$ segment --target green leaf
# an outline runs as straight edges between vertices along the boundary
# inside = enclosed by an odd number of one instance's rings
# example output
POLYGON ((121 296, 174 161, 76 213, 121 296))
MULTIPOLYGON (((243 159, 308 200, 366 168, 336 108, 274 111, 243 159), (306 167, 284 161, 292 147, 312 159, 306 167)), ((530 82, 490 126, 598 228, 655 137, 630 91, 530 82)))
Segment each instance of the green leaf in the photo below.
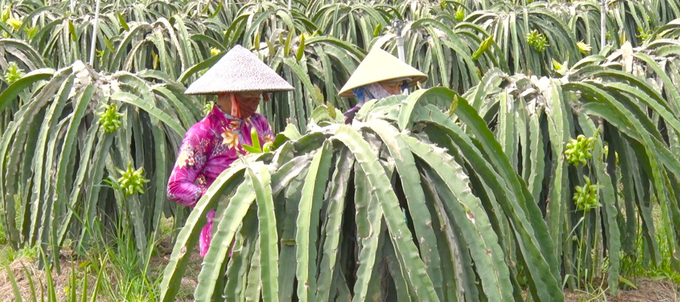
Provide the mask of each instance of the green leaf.
MULTIPOLYGON (((530 211, 526 213, 521 205, 523 194, 517 195, 510 184, 513 179, 519 179, 519 177, 507 163, 507 159, 497 158, 494 159, 503 162, 501 168, 507 171, 509 176, 505 176, 493 166, 493 157, 487 161, 482 154, 493 156, 503 155, 501 150, 493 153, 483 152, 477 148, 482 144, 475 142, 441 112, 429 105, 421 114, 421 119, 426 122, 431 122, 451 137, 461 151, 460 154, 466 157, 475 170, 493 190, 504 213, 510 222, 518 242, 522 258, 530 273, 531 290, 546 300, 559 300, 563 299, 558 283, 552 274, 545 274, 546 271, 550 271, 547 257, 553 257, 551 249, 546 249, 544 245, 547 238, 534 235, 535 230, 530 220, 541 219, 533 223, 543 223, 545 229, 545 223, 540 214, 530 211), (554 289, 550 291, 546 290, 547 285, 554 289)), ((458 109, 457 116, 469 119, 467 126, 478 134, 476 138, 485 140, 496 149, 501 149, 480 117, 472 115, 473 109, 461 98, 458 109)))
POLYGON ((45 68, 32 71, 25 76, 15 82, 6 89, 0 93, 0 113, 4 111, 10 104, 10 102, 15 101, 16 98, 23 90, 37 82, 42 80, 46 80, 51 78, 55 75, 55 71, 53 69, 45 68))
POLYGON ((44 178, 49 185, 50 181, 50 174, 43 176, 44 169, 43 168, 47 161, 48 167, 51 167, 51 161, 54 157, 45 158, 48 152, 46 149, 48 137, 50 130, 55 131, 56 125, 70 93, 74 83, 75 78, 72 74, 62 85, 58 94, 59 96, 48 108, 41 125, 34 150, 34 160, 31 165, 34 175, 32 188, 31 211, 32 212, 30 234, 28 240, 35 243, 38 239, 44 239, 39 243, 46 247, 48 227, 52 213, 52 199, 43 197, 42 186, 42 182, 44 178))
POLYGON ((532 165, 530 171, 529 178, 527 182, 528 188, 535 200, 539 200, 542 189, 543 183, 545 163, 545 156, 544 143, 541 131, 538 112, 530 115, 530 119, 528 127, 530 134, 530 147, 531 157, 530 155, 532 165))
POLYGON ((13 291, 15 300, 18 302, 23 302, 23 301, 19 287, 14 274, 8 263, 5 263, 4 267, 13 291))
POLYGON ((382 24, 377 24, 379 25, 376 25, 373 32, 373 36, 375 37, 379 36, 381 31, 382 31, 382 24))
POLYGON ((327 122, 340 124, 344 123, 344 117, 343 113, 339 110, 333 107, 329 102, 327 105, 322 105, 315 108, 311 114, 310 119, 310 123, 316 123, 322 125, 326 125, 322 122, 326 121, 327 122))
MULTIPOLYGON (((78 169, 75 180, 73 182, 73 187, 77 189, 72 190, 70 195, 67 197, 69 201, 65 205, 69 209, 66 213, 65 217, 61 220, 57 240, 60 246, 65 239, 71 223, 74 216, 79 217, 73 209, 76 207, 76 204, 81 196, 81 190, 76 188, 82 188, 87 173, 92 162, 89 157, 81 157, 78 165, 78 169)), ((97 125, 92 125, 86 133, 84 143, 82 149, 83 154, 91 154, 96 140, 99 128, 97 125)))
MULTIPOLYGON (((559 238, 563 238, 565 230, 565 220, 569 198, 567 190, 568 186, 568 165, 563 159, 564 148, 569 141, 571 136, 568 118, 568 110, 565 106, 565 99, 562 98, 561 88, 555 83, 551 83, 550 89, 552 97, 548 100, 546 111, 551 112, 547 115, 548 129, 551 145, 553 152, 552 157, 556 159, 553 165, 551 184, 549 191, 550 200, 555 200, 559 202, 553 202, 548 204, 546 212, 546 218, 551 236, 559 242, 559 238)), ((555 245, 555 255, 561 255, 563 245, 559 243, 555 245)))
POLYGON ((244 149, 250 153, 262 153, 263 151, 260 145, 260 140, 257 131, 255 127, 251 127, 251 134, 250 132, 251 138, 252 146, 244 144, 242 146, 244 149))
MULTIPOLYGON (((607 234, 607 245, 608 253, 614 255, 620 254, 621 246, 619 226, 616 220, 619 212, 617 204, 619 204, 618 197, 612 183, 612 178, 607 173, 605 164, 603 161, 604 156, 603 151, 603 142, 600 135, 597 140, 595 149, 593 151, 593 163, 602 194, 600 199, 603 205, 603 209, 605 217, 605 230, 607 234)), ((614 257, 616 259, 609 259, 610 264, 608 281, 610 285, 610 294, 616 296, 618 292, 620 269, 620 258, 614 257)), ((583 114, 579 114, 579 123, 583 128, 585 136, 593 137, 598 130, 592 120, 583 114)))
POLYGON ((309 95, 313 97, 313 101, 318 105, 323 104, 323 100, 318 98, 314 93, 311 93, 315 91, 315 90, 308 73, 295 61, 291 59, 287 58, 283 60, 284 64, 290 68, 294 72, 298 79, 302 82, 307 93, 306 95, 309 95))
POLYGON ((471 58, 476 61, 477 61, 482 54, 494 43, 494 36, 495 35, 491 34, 481 43, 479 47, 473 54, 471 58))
POLYGON ((407 227, 395 193, 391 188, 390 182, 377 160, 377 156, 366 141, 364 141, 358 133, 348 125, 341 125, 333 137, 347 146, 355 156, 362 170, 366 173, 368 182, 376 197, 380 202, 393 242, 396 247, 400 265, 407 273, 408 279, 414 288, 421 289, 416 293, 421 301, 439 301, 432 282, 427 274, 424 263, 420 258, 416 247, 413 242, 411 233, 407 227))
POLYGON ((380 207, 380 203, 372 193, 366 187, 367 182, 364 173, 357 171, 355 183, 357 188, 355 195, 355 205, 357 209, 356 221, 358 232, 358 243, 360 247, 359 254, 359 261, 356 274, 357 278, 354 288, 354 296, 353 301, 366 301, 369 290, 369 284, 374 271, 379 244, 380 230, 382 227, 382 211, 380 207), (360 186, 363 194, 359 193, 360 186))
POLYGON ((121 13, 119 12, 117 12, 117 16, 119 21, 121 25, 125 31, 129 31, 130 29, 121 13))
MULTIPOLYGON (((28 279, 31 297, 31 301, 36 302, 37 302, 37 294, 34 283, 32 275, 33 273, 28 271, 28 269, 23 262, 21 264, 27 279, 28 279)), ((8 270, 7 273, 9 274, 12 272, 8 270)), ((15 295, 16 297, 16 292, 15 295)))
POLYGON ((262 150, 260 142, 260 139, 258 135, 257 129, 254 126, 251 130, 251 141, 253 145, 254 148, 260 150, 260 151, 262 150))
POLYGON ((409 213, 412 217, 416 235, 420 244, 421 254, 429 275, 441 300, 444 298, 442 290, 443 284, 442 274, 435 233, 431 226, 432 222, 432 217, 427 209, 425 196, 421 186, 420 180, 413 155, 408 151, 408 147, 403 137, 396 128, 384 121, 376 120, 367 123, 368 128, 377 133, 386 145, 391 155, 395 160, 395 165, 402 183, 408 204, 409 213))
POLYGON ((213 298, 221 292, 227 301, 244 300, 245 298, 248 285, 248 274, 255 255, 258 242, 258 238, 257 234, 258 230, 257 215, 252 206, 242 221, 241 233, 237 233, 233 248, 234 252, 228 262, 225 276, 227 280, 223 292, 217 291, 213 294, 213 298))
POLYGON ((57 296, 56 294, 54 280, 52 274, 52 268, 50 264, 47 260, 45 253, 45 251, 41 249, 39 249, 41 257, 45 266, 46 284, 48 300, 50 302, 56 302, 57 300, 57 296))
POLYGON ((354 163, 354 157, 352 157, 348 149, 344 148, 339 152, 337 161, 332 178, 329 182, 335 185, 330 186, 329 196, 326 201, 328 205, 327 216, 327 221, 325 229, 325 238, 323 248, 323 253, 319 270, 319 276, 317 284, 317 301, 328 301, 330 296, 333 277, 337 269, 338 264, 338 249, 341 237, 343 216, 345 207, 345 200, 350 180, 350 176, 354 163))
POLYGON ((499 239, 490 224, 489 219, 479 199, 471 193, 469 180, 460 167, 455 164, 455 160, 440 149, 435 149, 411 137, 404 137, 409 149, 426 162, 430 168, 434 170, 444 183, 444 187, 438 187, 437 190, 451 191, 451 198, 441 198, 452 217, 452 221, 460 226, 462 232, 468 243, 468 247, 476 265, 476 269, 482 281, 482 286, 486 295, 490 301, 514 301, 513 290, 510 281, 508 267, 504 260, 504 252, 498 244, 499 239))
POLYGON ((138 97, 130 93, 124 92, 117 92, 111 96, 112 99, 134 105, 142 109, 151 115, 158 119, 162 121, 172 129, 180 136, 184 136, 186 131, 176 120, 172 118, 161 110, 156 107, 147 100, 138 97))
POLYGON ((203 266, 198 277, 198 284, 193 295, 197 301, 209 301, 216 289, 215 287, 218 280, 223 276, 224 272, 222 271, 223 265, 231 247, 234 236, 256 196, 252 188, 254 186, 248 180, 240 185, 224 210, 215 214, 216 223, 214 227, 215 230, 211 239, 211 244, 203 261, 203 266))
POLYGON ((259 242, 260 248, 261 275, 263 296, 264 301, 270 301, 274 302, 278 301, 278 260, 279 262, 277 223, 274 211, 274 206, 270 182, 270 176, 266 167, 261 167, 259 171, 259 179, 251 169, 247 169, 247 177, 252 185, 256 195, 256 200, 258 208, 258 219, 260 234, 259 242))
POLYGON ((295 126, 294 124, 288 124, 283 132, 279 133, 276 137, 274 143, 274 149, 278 149, 285 142, 289 140, 296 140, 302 137, 298 130, 295 126))
POLYGON ((250 153, 261 153, 262 151, 262 150, 254 148, 254 147, 244 144, 242 146, 244 150, 250 153))
POLYGON ((77 34, 72 20, 69 20, 68 25, 69 30, 71 38, 73 41, 77 41, 78 40, 78 36, 77 34))
POLYGON ((423 89, 415 91, 408 96, 399 113, 398 121, 399 129, 403 130, 411 128, 419 113, 419 109, 427 105, 434 105, 440 108, 456 108, 452 104, 457 95, 457 94, 446 88, 442 87, 427 89, 428 90, 423 89))
MULTIPOLYGON (((181 281, 191 255, 191 251, 198 241, 201 230, 206 221, 206 215, 217 203, 222 193, 236 186, 240 181, 244 172, 245 167, 241 165, 233 165, 230 169, 221 174, 213 183, 196 205, 187 219, 185 225, 177 236, 176 242, 171 255, 170 260, 164 271, 163 278, 160 288, 160 300, 166 302, 174 301, 179 290, 181 281)), ((232 209, 229 211, 233 212, 238 209, 232 209)))
POLYGON ((316 244, 318 237, 318 233, 319 213, 324 192, 329 175, 330 163, 332 152, 329 151, 330 147, 330 142, 326 141, 321 148, 317 150, 305 180, 299 205, 298 206, 298 213, 295 238, 296 242, 296 258, 297 262, 296 271, 296 275, 298 282, 297 294, 301 301, 316 301, 316 279, 317 265, 316 244))
POLYGON ((261 237, 258 235, 252 257, 249 262, 249 267, 247 271, 247 280, 245 290, 243 294, 243 298, 247 301, 260 301, 260 295, 262 284, 261 275, 261 271, 262 267, 260 259, 261 259, 261 237))
POLYGON ((299 44, 296 53, 296 61, 299 62, 302 58, 304 54, 305 48, 305 34, 301 34, 299 40, 299 44))

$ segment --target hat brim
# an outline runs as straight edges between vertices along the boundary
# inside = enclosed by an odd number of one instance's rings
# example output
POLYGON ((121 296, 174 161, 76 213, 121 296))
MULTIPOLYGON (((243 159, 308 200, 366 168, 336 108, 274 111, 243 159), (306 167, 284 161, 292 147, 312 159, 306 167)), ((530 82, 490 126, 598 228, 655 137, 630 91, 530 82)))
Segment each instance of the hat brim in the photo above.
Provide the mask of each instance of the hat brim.
MULTIPOLYGON (((364 84, 359 86, 350 88, 346 88, 342 91, 340 92, 339 96, 348 98, 355 97, 355 95, 353 91, 353 89, 367 85, 378 83, 385 82, 401 78, 403 77, 394 77, 392 78, 388 78, 383 80, 367 83, 364 84)), ((423 83, 423 82, 427 81, 428 77, 426 76, 412 76, 410 81, 408 81, 408 86, 411 87, 415 86, 419 83, 423 83)))
POLYGON ((367 55, 344 85, 339 92, 339 96, 344 97, 354 97, 353 89, 367 85, 377 83, 403 78, 410 78, 409 86, 412 86, 419 82, 422 83, 428 80, 428 76, 397 58, 391 54, 375 46, 367 55))
POLYGON ((264 93, 279 92, 287 92, 293 90, 292 88, 285 88, 277 89, 271 88, 269 89, 245 89, 231 90, 207 91, 189 91, 189 89, 185 90, 185 95, 217 95, 225 93, 251 92, 260 92, 264 93))
POLYGON ((185 91, 185 95, 212 95, 233 92, 247 92, 258 91, 267 92, 290 91, 294 89, 289 83, 263 62, 253 53, 240 45, 236 45, 227 53, 203 75, 191 84, 185 91))

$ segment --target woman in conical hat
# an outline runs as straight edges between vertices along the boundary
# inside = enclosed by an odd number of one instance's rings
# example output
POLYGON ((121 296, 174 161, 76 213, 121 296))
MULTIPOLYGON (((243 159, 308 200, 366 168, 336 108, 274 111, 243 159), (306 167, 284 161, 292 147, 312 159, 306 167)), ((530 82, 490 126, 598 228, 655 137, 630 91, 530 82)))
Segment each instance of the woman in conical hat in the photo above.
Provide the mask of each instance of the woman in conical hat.
MULTIPOLYGON (((250 133, 255 127, 261 142, 273 142, 273 134, 266 118, 256 112, 261 97, 268 101, 268 92, 293 90, 292 86, 288 83, 250 51, 237 45, 222 57, 211 69, 189 86, 185 93, 189 95, 218 95, 218 100, 206 117, 191 127, 186 133, 181 145, 177 159, 169 180, 167 190, 168 199, 190 207, 196 204, 219 174, 230 166, 240 155, 245 154, 242 144, 252 145, 250 133)), ((202 230, 199 243, 201 257, 205 256, 209 246, 215 209, 208 213, 206 226, 202 230)))
POLYGON ((421 72, 378 47, 374 47, 366 56, 346 83, 341 89, 339 95, 342 97, 356 97, 358 101, 357 105, 345 112, 345 119, 346 123, 351 123, 356 113, 366 101, 373 99, 381 99, 393 95, 401 94, 403 90, 420 82, 421 83, 428 79, 427 75, 421 72))

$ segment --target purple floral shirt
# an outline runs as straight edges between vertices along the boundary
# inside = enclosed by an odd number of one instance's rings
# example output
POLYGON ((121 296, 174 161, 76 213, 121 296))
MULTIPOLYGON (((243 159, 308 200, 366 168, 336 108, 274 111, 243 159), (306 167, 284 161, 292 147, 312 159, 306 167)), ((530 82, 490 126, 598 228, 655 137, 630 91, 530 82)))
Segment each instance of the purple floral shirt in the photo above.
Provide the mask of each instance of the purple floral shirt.
MULTIPOLYGON (((193 208, 215 179, 237 159, 247 152, 242 148, 243 144, 252 145, 250 133, 253 126, 257 131, 261 143, 273 141, 274 137, 270 127, 264 116, 256 113, 245 119, 234 117, 222 111, 216 104, 206 117, 191 127, 186 133, 181 145, 177 159, 168 182, 167 193, 168 199, 193 208)), ((205 255, 209 246, 215 209, 207 215, 208 222, 202 231, 200 242, 201 257, 205 255)))

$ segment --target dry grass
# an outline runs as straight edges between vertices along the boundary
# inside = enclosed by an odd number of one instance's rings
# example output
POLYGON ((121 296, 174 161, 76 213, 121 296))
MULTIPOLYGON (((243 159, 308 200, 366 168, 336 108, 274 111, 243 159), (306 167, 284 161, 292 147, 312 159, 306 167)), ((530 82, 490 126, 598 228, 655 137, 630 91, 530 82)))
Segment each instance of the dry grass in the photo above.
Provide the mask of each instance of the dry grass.
POLYGON ((662 280, 658 281, 650 279, 639 279, 637 283, 637 289, 625 290, 621 290, 618 296, 613 297, 608 294, 604 295, 600 294, 601 295, 587 293, 565 292, 566 302, 598 302, 602 301, 615 302, 680 302, 680 285, 668 281, 662 280))
MULTIPOLYGON (((659 281, 648 278, 637 279, 637 289, 631 290, 621 290, 617 297, 612 297, 604 293, 597 294, 578 292, 565 292, 566 302, 597 302, 601 301, 616 302, 680 302, 680 285, 664 280, 659 281)), ((25 257, 16 260, 10 264, 10 268, 15 276, 22 296, 25 301, 31 299, 29 280, 21 263, 25 265, 31 276, 38 295, 42 292, 45 298, 47 297, 46 288, 46 274, 37 268, 35 260, 25 257)), ((182 281, 177 301, 193 301, 193 292, 198 283, 197 278, 202 261, 197 248, 193 251, 189 266, 182 281)), ((164 236, 155 248, 157 254, 151 258, 149 270, 149 278, 153 280, 162 276, 163 271, 169 260, 173 246, 173 236, 164 236)), ((58 301, 66 301, 71 273, 71 264, 70 259, 76 258, 67 250, 62 250, 61 261, 62 270, 60 275, 53 271, 53 277, 58 301)), ((0 302, 16 301, 11 283, 5 270, 0 268, 0 302)), ((96 272, 91 272, 88 276, 88 291, 91 292, 96 281, 96 272)), ((110 295, 105 295, 102 290, 96 300, 105 302, 112 301, 110 295)), ((78 278, 82 278, 85 271, 77 267, 84 261, 74 261, 78 278)), ((107 280, 115 291, 119 280, 107 280)), ((110 263, 106 266, 109 271, 113 269, 110 263)), ((77 291, 80 295, 80 287, 77 291)))
MULTIPOLYGON (((680 302, 680 285, 665 281, 657 281, 650 279, 639 279, 637 290, 622 290, 617 297, 597 295, 587 293, 565 292, 566 302, 598 302, 602 301, 617 302, 680 302)), ((46 276, 44 272, 37 269, 33 261, 24 261, 27 259, 20 259, 9 265, 16 277, 23 299, 30 299, 30 288, 28 279, 21 264, 23 262, 31 273, 34 284, 39 294, 40 283, 44 292, 46 288, 46 276)), ((193 301, 191 295, 197 284, 197 276, 200 269, 200 258, 194 255, 190 269, 182 280, 180 292, 184 293, 183 297, 178 297, 177 301, 193 301)), ((65 288, 69 286, 69 280, 71 272, 70 264, 65 262, 60 275, 53 274, 58 301, 66 301, 66 292, 65 288)), ((0 273, 0 301, 15 301, 13 290, 6 273, 3 269, 0 273)), ((153 274, 161 273, 168 261, 169 253, 162 256, 157 256, 152 259, 153 274)), ((92 274, 89 278, 88 288, 93 289, 96 276, 92 274)), ((96 301, 111 301, 106 297, 100 296, 96 301)))
MULTIPOLYGON (((31 291, 29 279, 26 273, 27 270, 32 280, 39 299, 41 292, 46 299, 47 297, 47 280, 45 272, 37 268, 35 260, 28 258, 21 258, 16 260, 9 266, 14 276, 19 288, 21 295, 24 300, 31 299, 31 291), (25 265, 26 270, 23 269, 25 265)), ((71 275, 71 266, 63 266, 58 276, 55 271, 52 275, 56 290, 57 300, 62 301, 66 300, 66 291, 64 289, 69 286, 69 279, 71 275)), ((16 301, 13 288, 6 270, 4 268, 0 273, 0 299, 3 301, 16 301)), ((94 278, 88 286, 94 286, 94 278)))
MULTIPOLYGON (((10 266, 14 275, 22 297, 24 301, 31 301, 31 290, 30 283, 22 264, 30 274, 39 300, 41 294, 47 300, 47 276, 45 272, 37 268, 37 261, 26 257, 15 260, 10 266)), ((182 280, 180 291, 177 301, 193 301, 192 294, 198 283, 197 278, 202 261, 197 248, 192 254, 189 266, 182 280)), ((167 237, 156 246, 157 254, 150 260, 149 275, 150 279, 160 278, 169 260, 173 245, 172 238, 167 237)), ((52 273, 56 293, 58 301, 67 301, 68 289, 72 273, 69 251, 64 251, 61 258, 61 274, 52 273)), ((0 269, 0 302, 12 302, 16 300, 11 282, 7 273, 4 269, 0 269)), ((90 272, 88 276, 88 292, 92 293, 97 277, 97 272, 90 272)), ((84 261, 74 261, 78 280, 82 279, 86 272, 78 266, 84 261)), ((101 287, 96 301, 107 302, 113 300, 102 291, 101 287)), ((105 280, 109 282, 115 291, 118 280, 105 280)), ((113 269, 111 262, 107 266, 107 271, 113 269)), ((80 284, 77 290, 79 297, 81 292, 80 284)))

